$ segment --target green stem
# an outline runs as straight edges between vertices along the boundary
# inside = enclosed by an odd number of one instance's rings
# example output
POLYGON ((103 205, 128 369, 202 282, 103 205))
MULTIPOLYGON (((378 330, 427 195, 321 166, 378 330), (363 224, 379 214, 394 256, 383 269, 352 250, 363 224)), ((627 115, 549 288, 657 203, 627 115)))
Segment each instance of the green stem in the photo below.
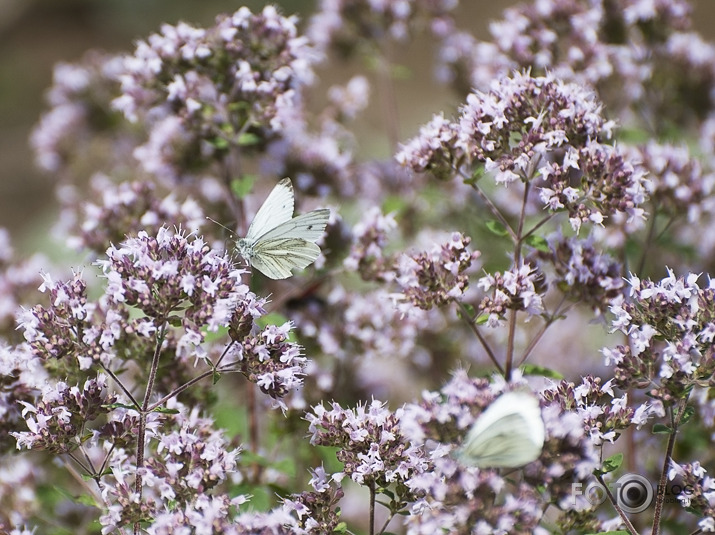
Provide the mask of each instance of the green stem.
POLYGON ((652 535, 659 535, 660 531, 660 524, 663 506, 665 498, 667 477, 671 462, 678 428, 682 419, 687 403, 688 398, 686 397, 679 401, 676 409, 677 413, 672 420, 672 430, 669 436, 663 466, 658 484, 655 508, 653 520, 652 535))
POLYGON ((369 513, 369 535, 374 535, 375 533, 374 529, 375 521, 375 505, 376 497, 375 486, 375 482, 371 481, 369 485, 370 496, 369 513))
POLYGON ((597 475, 596 477, 599 482, 602 486, 606 493, 612 505, 618 513, 630 534, 633 535, 639 535, 637 531, 633 525, 628 518, 625 512, 621 509, 611 491, 603 479, 603 475, 597 475))
POLYGON ((478 339, 490 359, 497 368, 502 375, 504 371, 488 343, 479 330, 474 320, 464 304, 461 301, 455 300, 455 302, 460 309, 462 317, 478 339))
MULTIPOLYGON (((161 350, 166 332, 166 323, 163 323, 157 338, 155 349, 152 359, 149 376, 140 413, 136 455, 136 460, 137 472, 135 482, 135 491, 138 496, 139 504, 142 500, 142 494, 143 482, 140 470, 144 465, 144 453, 146 437, 146 423, 150 399, 152 395, 161 354, 161 350)), ((134 534, 139 535, 141 527, 140 522, 137 521, 134 525, 134 534)))

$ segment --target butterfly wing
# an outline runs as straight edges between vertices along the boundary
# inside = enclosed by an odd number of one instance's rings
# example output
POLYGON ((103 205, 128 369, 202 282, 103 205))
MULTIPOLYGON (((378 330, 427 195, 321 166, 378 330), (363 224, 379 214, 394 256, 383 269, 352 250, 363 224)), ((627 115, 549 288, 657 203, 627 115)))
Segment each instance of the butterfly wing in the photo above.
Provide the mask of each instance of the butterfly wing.
POLYGON ((316 244, 299 238, 275 238, 271 239, 261 239, 254 248, 250 264, 271 279, 284 279, 290 277, 292 269, 303 269, 316 260, 320 254, 321 250, 316 244))
POLYGON ((260 241, 277 239, 282 238, 294 238, 304 240, 308 242, 315 242, 322 236, 330 216, 330 209, 319 209, 298 216, 282 223, 276 226, 261 236, 260 241))
POLYGON ((464 443, 458 454, 463 463, 480 467, 515 467, 522 466, 537 459, 541 453, 545 436, 545 430, 538 402, 533 395, 522 392, 510 392, 499 397, 479 416, 465 438, 464 443))
POLYGON ((283 178, 274 188, 259 209, 250 225, 246 235, 244 239, 249 243, 253 243, 272 230, 291 219, 294 211, 294 191, 290 178, 283 178))
POLYGON ((465 440, 465 444, 460 453, 460 457, 464 463, 481 467, 519 467, 534 461, 540 454, 542 445, 534 442, 528 431, 529 427, 525 419, 520 414, 512 414, 502 418, 480 434, 469 433, 465 440))

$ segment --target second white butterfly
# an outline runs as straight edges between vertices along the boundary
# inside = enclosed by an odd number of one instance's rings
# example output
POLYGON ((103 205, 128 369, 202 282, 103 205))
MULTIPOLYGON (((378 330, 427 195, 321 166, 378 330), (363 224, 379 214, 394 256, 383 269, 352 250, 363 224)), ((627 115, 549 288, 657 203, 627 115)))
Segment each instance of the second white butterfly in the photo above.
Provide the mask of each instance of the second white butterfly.
POLYGON ((330 215, 330 209, 319 209, 294 217, 294 191, 290 178, 285 178, 276 185, 256 214, 245 237, 237 240, 237 250, 249 264, 271 279, 284 279, 290 277, 292 269, 303 269, 316 260, 322 251, 315 242, 322 236, 330 215))
POLYGON ((529 463, 537 459, 541 454, 545 438, 545 428, 538 400, 533 394, 521 391, 512 391, 499 396, 477 419, 467 434, 461 447, 457 452, 457 457, 463 464, 486 468, 515 468, 529 463))

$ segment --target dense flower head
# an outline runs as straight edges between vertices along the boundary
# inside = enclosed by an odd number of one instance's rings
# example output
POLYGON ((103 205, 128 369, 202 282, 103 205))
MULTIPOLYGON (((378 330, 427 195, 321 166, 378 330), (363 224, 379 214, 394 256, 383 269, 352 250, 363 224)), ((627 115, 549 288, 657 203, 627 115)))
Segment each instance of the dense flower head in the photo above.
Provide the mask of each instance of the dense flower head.
MULTIPOLYGON (((98 261, 108 281, 107 294, 112 301, 137 308, 154 320, 166 320, 170 314, 181 307, 184 311, 181 321, 185 329, 198 333, 200 326, 207 325, 214 331, 221 325, 227 326, 232 316, 234 306, 243 298, 253 299, 247 287, 240 282, 242 271, 235 268, 228 258, 211 250, 202 238, 187 236, 182 232, 173 232, 163 226, 154 237, 143 231, 123 242, 120 247, 112 246, 107 250, 107 259, 98 261)), ((258 316, 258 302, 251 313, 258 316)))
POLYGON ((460 132, 458 124, 445 118, 443 114, 437 114, 425 125, 420 128, 418 136, 404 144, 396 156, 398 162, 402 165, 409 167, 418 172, 429 172, 439 179, 449 179, 453 177, 461 162, 462 155, 461 151, 456 150, 460 132))
POLYGON ((404 486, 407 480, 427 470, 427 462, 419 447, 411 444, 404 438, 400 428, 400 411, 393 413, 381 402, 374 400, 370 404, 360 405, 355 409, 344 409, 334 402, 331 409, 326 409, 322 404, 314 407, 312 412, 307 415, 311 437, 311 444, 338 448, 337 457, 342 464, 341 474, 360 484, 375 484, 380 487, 387 487, 392 484, 397 485, 396 492, 400 495, 400 499, 410 501, 416 497, 404 486))
MULTIPOLYGON (((624 282, 621 264, 596 247, 592 239, 582 239, 555 234, 548 239, 548 251, 534 251, 532 261, 538 265, 543 263, 551 266, 554 275, 548 275, 549 282, 570 299, 589 307, 600 314, 608 310, 615 300, 623 295, 624 282)), ((540 269, 546 274, 546 265, 540 269)))
POLYGON ((295 533, 302 535, 318 535, 326 533, 332 533, 337 527, 340 521, 340 515, 337 506, 344 493, 341 487, 326 473, 325 469, 321 466, 311 471, 312 478, 309 483, 314 489, 284 499, 284 510, 295 515, 298 519, 295 533))
POLYGON ((482 164, 485 171, 492 174, 496 183, 506 186, 514 182, 533 183, 543 206, 552 212, 567 211, 573 228, 578 230, 583 222, 601 224, 611 213, 624 212, 632 219, 644 218, 641 204, 645 201, 644 178, 625 158, 621 149, 602 143, 612 135, 613 123, 603 118, 601 105, 589 89, 560 81, 552 75, 533 77, 527 73, 518 73, 493 82, 488 92, 477 91, 468 95, 466 105, 461 108, 459 120, 449 124, 439 115, 397 154, 398 161, 417 172, 429 171, 438 177, 449 177, 461 174, 469 182, 482 164))
POLYGON ((259 332, 245 337, 240 343, 232 347, 229 354, 234 358, 230 365, 231 369, 240 372, 250 381, 258 385, 261 390, 272 398, 277 399, 284 397, 291 391, 302 385, 305 374, 306 359, 302 354, 301 346, 289 340, 289 336, 292 324, 288 322, 281 325, 269 325, 259 332))
POLYGON ((53 85, 47 95, 47 100, 51 107, 50 111, 45 113, 33 131, 30 140, 38 166, 47 172, 58 173, 73 165, 78 157, 86 156, 93 142, 114 129, 120 117, 118 113, 112 110, 109 104, 118 94, 119 88, 118 76, 121 69, 121 61, 119 57, 96 51, 89 51, 77 64, 61 63, 55 66, 53 77, 53 85))
POLYGON ((607 365, 614 367, 615 384, 623 388, 647 388, 651 397, 670 403, 687 396, 693 386, 711 378, 715 368, 713 341, 715 337, 715 289, 712 282, 704 289, 697 284, 698 274, 691 274, 678 278, 670 269, 668 276, 659 281, 642 280, 632 275, 628 281, 631 287, 629 299, 610 307, 614 315, 613 328, 628 336, 629 344, 602 349, 607 365))
POLYGON ((488 326, 493 327, 499 325, 504 321, 509 310, 524 311, 531 316, 538 315, 543 311, 542 294, 545 289, 542 285, 544 275, 527 263, 518 268, 501 272, 488 273, 478 280, 478 285, 481 290, 488 294, 482 299, 477 308, 480 315, 488 326))
POLYGON ((97 198, 101 199, 98 203, 90 202, 82 203, 78 235, 69 241, 76 248, 87 248, 99 254, 104 253, 111 244, 123 241, 127 235, 133 235, 143 230, 152 235, 168 222, 197 232, 205 222, 204 214, 198 203, 189 197, 181 203, 172 193, 164 197, 152 183, 144 181, 114 183, 107 175, 99 174, 92 178, 91 187, 97 198))
POLYGON ((479 251, 470 251, 468 247, 472 239, 455 231, 448 243, 436 246, 430 251, 407 256, 402 256, 398 270, 397 283, 401 287, 404 297, 414 305, 426 310, 436 306, 438 307, 462 298, 469 284, 468 270, 481 254, 479 251))
POLYGON ((146 170, 169 180, 179 178, 183 167, 198 168, 235 145, 245 147, 269 140, 281 126, 280 116, 284 108, 294 105, 297 98, 296 89, 312 80, 311 64, 316 59, 305 38, 298 36, 295 17, 282 17, 273 6, 266 6, 260 14, 254 14, 245 6, 232 15, 219 16, 214 26, 204 29, 181 23, 175 26, 164 24, 161 31, 138 43, 134 55, 125 58, 124 71, 121 75, 122 95, 113 102, 130 121, 149 120, 151 130, 148 143, 138 148, 134 153, 146 170))
POLYGON ((116 397, 107 390, 107 377, 100 374, 97 378, 87 380, 81 389, 77 386, 70 386, 62 382, 47 385, 43 390, 42 397, 36 404, 22 402, 24 408, 22 412, 29 431, 11 433, 17 439, 17 448, 40 449, 55 453, 66 453, 75 450, 84 438, 85 425, 110 411, 108 406, 116 401, 116 397))
MULTIPOLYGON (((581 419, 584 432, 588 435, 594 446, 600 446, 607 441, 612 443, 620 436, 621 432, 629 427, 634 420, 634 409, 629 405, 627 395, 617 397, 613 389, 612 380, 604 382, 599 377, 585 376, 579 385, 568 381, 561 381, 551 385, 543 391, 543 398, 551 403, 557 403, 563 411, 578 414, 581 419)), ((661 409, 663 405, 657 404, 661 409)))
POLYGON ((221 431, 214 428, 212 419, 200 417, 198 409, 194 408, 185 415, 178 416, 172 425, 173 429, 156 437, 156 449, 157 455, 146 461, 146 468, 153 482, 147 476, 145 480, 148 485, 159 489, 161 493, 181 503, 187 503, 198 494, 207 493, 218 484, 226 480, 229 475, 236 470, 236 459, 239 450, 229 448, 229 444, 221 431))
POLYGON ((94 305, 87 300, 87 285, 83 278, 81 273, 75 273, 71 281, 54 281, 50 275, 42 274, 43 282, 39 289, 43 292, 48 292, 51 304, 48 308, 38 305, 29 310, 23 310, 18 317, 18 323, 34 355, 44 359, 53 358, 60 359, 74 351, 77 345, 77 338, 89 325, 89 319, 94 309, 94 305))

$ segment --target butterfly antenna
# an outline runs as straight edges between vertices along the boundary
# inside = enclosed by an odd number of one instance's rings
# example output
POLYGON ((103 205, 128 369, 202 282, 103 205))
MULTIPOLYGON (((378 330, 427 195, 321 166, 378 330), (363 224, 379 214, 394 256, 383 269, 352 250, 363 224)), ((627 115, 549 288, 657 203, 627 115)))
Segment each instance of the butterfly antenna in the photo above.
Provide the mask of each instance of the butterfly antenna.
POLYGON ((208 216, 206 216, 206 219, 227 230, 233 237, 234 231, 222 224, 208 216))

